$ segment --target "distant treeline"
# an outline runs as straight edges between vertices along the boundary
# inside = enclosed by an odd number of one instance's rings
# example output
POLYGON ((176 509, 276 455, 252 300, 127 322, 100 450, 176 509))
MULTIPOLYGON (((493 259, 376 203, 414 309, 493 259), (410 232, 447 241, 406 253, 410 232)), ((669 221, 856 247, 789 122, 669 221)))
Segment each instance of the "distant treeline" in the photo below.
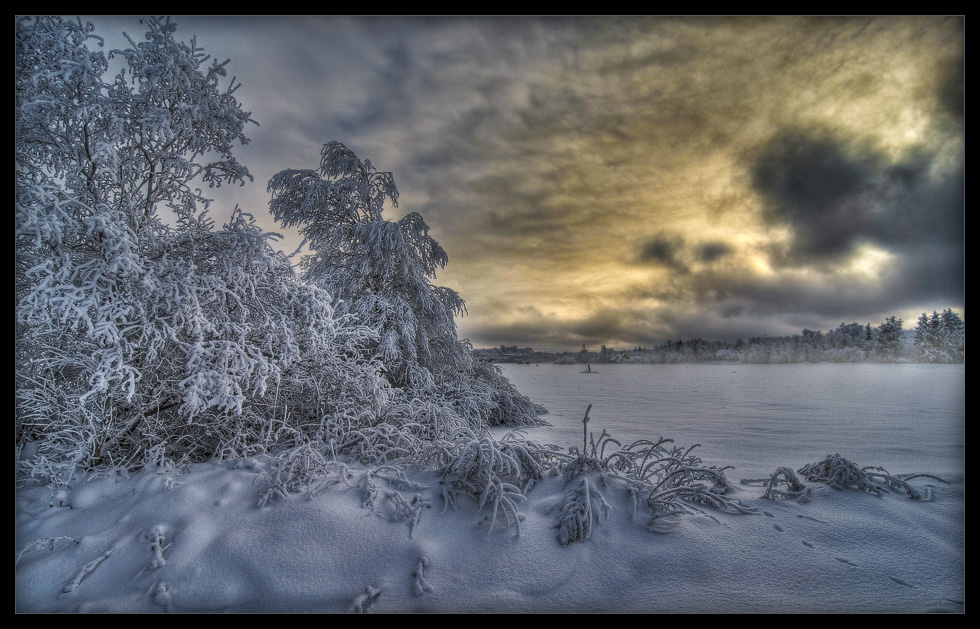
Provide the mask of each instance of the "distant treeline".
POLYGON ((837 328, 826 332, 804 329, 801 334, 775 337, 765 336, 738 340, 734 342, 705 340, 700 338, 681 340, 668 339, 664 343, 650 347, 637 346, 629 349, 613 349, 602 345, 598 351, 591 351, 585 345, 577 352, 539 352, 530 347, 504 346, 473 351, 475 357, 495 363, 517 363, 550 362, 560 364, 591 363, 681 363, 723 361, 759 364, 813 362, 896 362, 961 363, 965 362, 965 325, 959 316, 949 308, 940 313, 922 314, 914 329, 903 329, 903 321, 893 316, 877 326, 841 323, 837 328))

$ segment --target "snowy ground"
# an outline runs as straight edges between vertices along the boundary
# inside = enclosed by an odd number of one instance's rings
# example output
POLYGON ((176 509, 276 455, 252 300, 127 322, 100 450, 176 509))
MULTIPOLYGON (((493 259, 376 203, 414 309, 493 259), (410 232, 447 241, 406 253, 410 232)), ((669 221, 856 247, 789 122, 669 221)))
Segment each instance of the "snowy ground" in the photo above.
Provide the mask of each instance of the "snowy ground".
MULTIPOLYGON (((879 496, 813 484, 809 502, 763 500, 760 486, 740 486, 737 491, 744 504, 759 509, 756 515, 727 514, 708 509, 650 533, 643 518, 632 522, 626 493, 611 487, 602 490, 612 509, 587 541, 561 546, 555 536, 556 503, 562 494, 562 478, 545 478, 528 493, 520 535, 499 525, 490 536, 475 503, 461 502, 444 512, 435 477, 422 475, 397 490, 408 499, 418 494, 428 505, 415 525, 391 517, 390 503, 378 499, 373 510, 364 506, 363 469, 329 489, 258 506, 263 460, 245 464, 205 463, 180 473, 151 470, 132 476, 88 480, 59 496, 42 487, 16 491, 15 598, 17 612, 417 612, 450 613, 746 612, 908 613, 965 611, 965 570, 964 477, 956 461, 944 472, 951 485, 926 478, 911 481, 931 499, 917 502, 897 492, 879 496)), ((795 468, 847 447, 847 419, 842 417, 837 442, 812 442, 813 457, 784 462, 795 468)), ((551 433, 571 440, 575 425, 560 413, 550 417, 556 427, 532 431, 534 439, 543 440, 551 433)), ((727 441, 723 455, 737 466, 755 433, 745 431, 727 441)), ((937 473, 937 469, 888 469, 893 473, 937 473)), ((737 470, 728 474, 736 482, 744 476, 737 470)), ((908 465, 921 462, 911 453, 908 465)), ((880 462, 854 460, 863 466, 880 462)))

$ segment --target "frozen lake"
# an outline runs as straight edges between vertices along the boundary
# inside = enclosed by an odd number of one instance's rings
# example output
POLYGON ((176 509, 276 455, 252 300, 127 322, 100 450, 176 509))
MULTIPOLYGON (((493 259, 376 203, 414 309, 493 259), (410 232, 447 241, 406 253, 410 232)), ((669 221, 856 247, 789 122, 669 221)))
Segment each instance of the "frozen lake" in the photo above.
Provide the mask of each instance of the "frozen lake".
POLYGON ((594 373, 583 373, 585 365, 501 364, 504 374, 525 394, 550 411, 544 418, 554 427, 528 431, 529 437, 552 444, 582 445, 582 417, 591 403, 589 430, 598 436, 604 428, 624 445, 636 439, 672 438, 678 446, 702 445, 697 451, 707 464, 736 467, 727 473, 731 480, 768 477, 778 466, 797 468, 836 453, 862 466, 877 465, 897 474, 922 472, 955 477, 963 475, 965 450, 965 365, 885 364, 862 363, 856 364, 690 364, 590 365, 594 373))

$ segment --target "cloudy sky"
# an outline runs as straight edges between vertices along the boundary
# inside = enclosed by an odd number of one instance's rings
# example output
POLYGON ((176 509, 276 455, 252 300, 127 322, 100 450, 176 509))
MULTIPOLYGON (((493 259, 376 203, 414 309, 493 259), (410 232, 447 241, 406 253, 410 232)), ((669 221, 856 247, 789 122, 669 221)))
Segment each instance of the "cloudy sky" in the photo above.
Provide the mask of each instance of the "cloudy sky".
MULTIPOLYGON (((725 340, 833 328, 843 322, 877 323, 894 314, 910 329, 921 312, 952 308, 964 316, 964 19, 960 17, 493 17, 177 16, 178 33, 229 65, 242 85, 236 95, 260 126, 250 128, 251 143, 236 153, 256 178, 253 185, 221 194, 216 211, 238 204, 284 235, 283 249, 294 249, 299 240, 268 218, 267 181, 283 168, 317 168, 321 145, 336 139, 395 178, 401 197, 388 219, 419 211, 450 258, 435 283, 455 289, 467 303, 468 315, 458 321, 460 336, 481 347, 505 344, 549 349, 622 348, 692 337, 725 340)), ((91 18, 100 34, 143 36, 136 16, 91 18)))

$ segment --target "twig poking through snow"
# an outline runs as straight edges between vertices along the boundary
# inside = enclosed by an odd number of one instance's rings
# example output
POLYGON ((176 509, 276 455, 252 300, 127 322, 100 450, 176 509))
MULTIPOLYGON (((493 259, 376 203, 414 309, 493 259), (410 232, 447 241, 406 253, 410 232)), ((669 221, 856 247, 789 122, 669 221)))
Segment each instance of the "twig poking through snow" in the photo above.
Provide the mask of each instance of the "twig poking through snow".
POLYGON ((169 613, 172 609, 172 595, 166 583, 161 582, 156 585, 152 596, 154 604, 161 606, 169 613))
POLYGON ((370 613, 370 608, 381 593, 380 589, 373 588, 372 586, 367 586, 364 593, 357 596, 348 610, 349 613, 370 613))
POLYGON ((411 538, 420 520, 423 509, 431 506, 418 493, 409 501, 398 492, 386 489, 375 482, 375 477, 391 482, 388 478, 379 473, 380 469, 376 472, 366 471, 356 485, 362 492, 362 506, 382 513, 386 512, 391 521, 409 521, 409 533, 411 538))
POLYGON ((164 546, 163 545, 165 538, 160 527, 155 527, 149 536, 151 543, 151 551, 153 552, 154 558, 151 563, 152 567, 156 569, 166 565, 166 561, 163 555, 163 551, 170 547, 170 545, 164 546))
MULTIPOLYGON (((593 405, 590 403, 587 408, 583 420, 583 453, 587 452, 587 431, 587 427, 589 420, 589 413, 593 405)), ((584 456, 580 462, 583 467, 580 471, 584 471, 584 467, 585 461, 584 456)))
POLYGON ((415 576, 414 592, 416 596, 421 596, 426 592, 432 592, 434 588, 424 579, 424 568, 428 566, 429 561, 426 557, 422 557, 419 561, 413 573, 414 578, 415 576))
POLYGON ((80 584, 83 579, 96 568, 99 564, 110 556, 112 550, 109 550, 103 555, 85 565, 82 569, 69 583, 65 585, 64 590, 66 593, 74 591, 80 584))
POLYGON ((54 551, 54 542, 61 540, 68 540, 78 544, 78 541, 70 537, 64 536, 58 537, 45 537, 25 545, 17 554, 15 558, 15 567, 19 562, 20 558, 27 552, 36 548, 40 548, 49 543, 49 549, 54 551))

